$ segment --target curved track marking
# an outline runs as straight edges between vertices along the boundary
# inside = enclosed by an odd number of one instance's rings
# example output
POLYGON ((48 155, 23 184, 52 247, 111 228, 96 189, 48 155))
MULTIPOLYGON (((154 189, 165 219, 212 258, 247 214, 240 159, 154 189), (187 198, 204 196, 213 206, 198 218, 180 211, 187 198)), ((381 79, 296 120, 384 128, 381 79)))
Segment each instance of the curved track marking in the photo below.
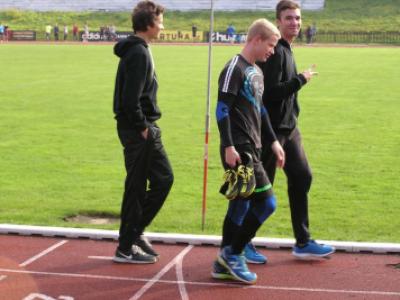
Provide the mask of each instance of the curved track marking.
POLYGON ((183 256, 177 261, 176 266, 176 273, 178 282, 178 286, 181 297, 182 300, 189 300, 188 294, 186 289, 183 275, 183 256))
MULTIPOLYGON (((140 299, 141 296, 157 282, 161 280, 159 279, 166 273, 175 265, 180 261, 182 261, 183 257, 194 247, 193 245, 189 245, 183 250, 171 261, 157 274, 140 289, 136 294, 132 296, 129 300, 135 300, 140 299)), ((181 292, 181 287, 180 290, 181 292)))

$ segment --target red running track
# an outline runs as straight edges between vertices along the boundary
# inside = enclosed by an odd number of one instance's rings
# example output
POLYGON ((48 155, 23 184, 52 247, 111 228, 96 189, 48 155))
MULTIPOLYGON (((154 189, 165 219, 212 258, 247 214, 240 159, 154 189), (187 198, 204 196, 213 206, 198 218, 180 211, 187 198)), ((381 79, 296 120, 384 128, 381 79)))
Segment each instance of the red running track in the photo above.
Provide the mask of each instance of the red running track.
POLYGON ((249 286, 226 281, 218 281, 211 278, 210 273, 212 263, 218 251, 215 247, 200 246, 155 244, 155 248, 162 255, 156 264, 146 265, 135 265, 115 264, 111 260, 116 246, 116 242, 90 240, 0 235, 0 300, 31 300, 114 299, 192 299, 196 300, 203 299, 252 299, 372 299, 400 299, 400 256, 392 255, 335 253, 330 260, 314 261, 300 261, 293 258, 289 250, 260 250, 269 257, 268 265, 250 265, 250 269, 258 274, 257 285, 249 286))

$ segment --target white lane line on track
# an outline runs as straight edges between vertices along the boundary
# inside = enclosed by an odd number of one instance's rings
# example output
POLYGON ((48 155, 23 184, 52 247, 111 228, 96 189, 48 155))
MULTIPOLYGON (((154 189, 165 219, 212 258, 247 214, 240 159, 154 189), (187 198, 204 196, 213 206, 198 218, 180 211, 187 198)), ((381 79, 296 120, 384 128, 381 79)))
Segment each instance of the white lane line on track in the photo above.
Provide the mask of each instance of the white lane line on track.
POLYGON ((114 258, 110 256, 88 256, 89 259, 105 260, 111 260, 114 258))
POLYGON ((181 297, 182 300, 189 300, 188 294, 186 290, 184 281, 183 272, 183 256, 177 261, 176 266, 176 274, 178 282, 178 286, 181 297))
MULTIPOLYGON (((264 286, 260 285, 248 286, 241 285, 238 283, 224 283, 202 282, 197 282, 185 281, 184 284, 198 286, 221 287, 241 287, 248 289, 259 289, 276 290, 291 291, 314 292, 328 293, 349 294, 377 295, 380 296, 393 296, 400 297, 400 291, 373 291, 351 290, 311 288, 275 286, 264 286)), ((7 273, 27 274, 36 275, 42 275, 88 279, 95 279, 108 280, 123 281, 146 282, 150 281, 150 279, 127 277, 106 276, 102 275, 82 274, 67 273, 45 272, 21 270, 0 268, 0 272, 7 273)), ((166 280, 160 280, 157 282, 167 284, 175 284, 179 283, 178 281, 166 280)))
POLYGON ((0 281, 2 281, 6 279, 8 277, 5 275, 0 275, 0 281))
POLYGON ((171 261, 158 273, 151 279, 136 293, 128 300, 135 300, 140 299, 141 296, 156 283, 159 282, 161 277, 166 273, 175 265, 180 261, 178 260, 182 260, 185 255, 194 247, 193 245, 189 245, 183 250, 171 261))
POLYGON ((28 265, 42 257, 59 247, 67 243, 67 240, 63 240, 58 243, 50 247, 36 255, 27 260, 19 265, 20 267, 24 267, 28 265))

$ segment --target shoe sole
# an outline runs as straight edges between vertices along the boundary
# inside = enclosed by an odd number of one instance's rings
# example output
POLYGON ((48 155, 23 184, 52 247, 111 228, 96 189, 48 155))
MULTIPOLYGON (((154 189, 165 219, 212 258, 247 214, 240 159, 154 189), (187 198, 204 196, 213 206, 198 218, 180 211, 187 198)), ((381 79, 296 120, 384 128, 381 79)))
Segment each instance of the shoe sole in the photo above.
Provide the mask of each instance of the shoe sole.
POLYGON ((145 261, 133 260, 129 260, 124 258, 114 257, 113 260, 113 262, 119 263, 123 263, 138 264, 152 264, 158 261, 156 259, 152 261, 145 261))
POLYGON ((255 284, 257 279, 256 279, 253 281, 249 281, 242 278, 236 275, 229 267, 229 266, 221 256, 218 256, 218 262, 227 269, 234 278, 235 279, 239 281, 250 285, 255 284))
POLYGON ((231 274, 225 274, 212 272, 211 274, 212 278, 222 280, 235 280, 235 276, 234 278, 231 274))
POLYGON ((245 260, 247 263, 254 264, 265 264, 268 262, 266 261, 262 261, 264 262, 259 261, 255 261, 245 258, 245 260))
POLYGON ((302 253, 297 253, 293 251, 292 250, 292 255, 299 259, 308 259, 317 258, 315 259, 322 258, 329 258, 327 257, 335 252, 335 250, 333 250, 329 252, 324 254, 320 254, 302 253))

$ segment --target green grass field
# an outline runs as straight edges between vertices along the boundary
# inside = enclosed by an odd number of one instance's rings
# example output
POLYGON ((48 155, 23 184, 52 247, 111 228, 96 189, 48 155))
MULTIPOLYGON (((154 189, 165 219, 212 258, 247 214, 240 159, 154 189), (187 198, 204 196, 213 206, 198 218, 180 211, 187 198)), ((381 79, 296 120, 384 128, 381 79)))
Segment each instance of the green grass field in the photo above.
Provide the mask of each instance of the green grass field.
MULTIPOLYGON (((0 138, 0 223, 87 227, 89 225, 63 222, 64 217, 80 213, 105 213, 118 216, 123 188, 124 173, 122 150, 116 135, 112 111, 112 98, 117 59, 112 54, 112 46, 88 45, 4 45, 0 46, 0 138)), ((320 239, 400 242, 400 187, 398 178, 400 171, 400 114, 398 74, 398 60, 400 48, 296 48, 295 53, 300 71, 315 62, 320 75, 300 91, 301 114, 300 126, 314 175, 314 180, 310 196, 310 218, 313 237, 320 239)), ((164 115, 159 123, 163 130, 163 139, 175 172, 175 183, 167 202, 149 230, 159 232, 201 233, 202 171, 207 70, 207 46, 154 46, 153 51, 160 83, 159 103, 164 115)), ((217 192, 223 178, 218 153, 218 132, 214 116, 218 73, 224 65, 240 48, 216 46, 213 51, 212 110, 208 202, 205 234, 219 234, 227 203, 217 192)), ((292 237, 284 175, 279 171, 275 187, 278 198, 278 210, 259 231, 259 236, 278 237, 292 237)), ((119 225, 105 225, 96 227, 117 229, 119 225)))

